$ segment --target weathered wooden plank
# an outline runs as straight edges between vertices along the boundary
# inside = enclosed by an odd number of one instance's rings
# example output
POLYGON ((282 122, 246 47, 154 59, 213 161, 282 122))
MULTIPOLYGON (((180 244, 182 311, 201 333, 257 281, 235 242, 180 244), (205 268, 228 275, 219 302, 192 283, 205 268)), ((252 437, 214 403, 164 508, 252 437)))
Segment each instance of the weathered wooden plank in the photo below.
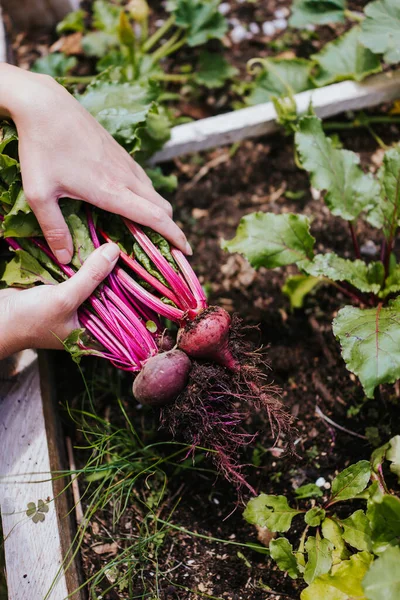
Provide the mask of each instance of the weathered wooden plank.
POLYGON ((54 27, 56 23, 62 19, 69 11, 76 10, 79 6, 79 0, 1 0, 2 5, 10 17, 14 26, 18 29, 25 30, 38 28, 43 29, 54 27))
MULTIPOLYGON (((175 157, 208 149, 271 133, 277 130, 276 113, 273 103, 270 102, 182 125, 172 128, 171 137, 162 150, 152 156, 151 163, 154 164, 170 160, 175 157)), ((378 105, 400 97, 400 71, 376 75, 371 77, 363 83, 348 81, 296 94, 295 99, 299 114, 306 112, 311 102, 317 115, 323 118, 330 117, 348 110, 357 110, 378 105)))
POLYGON ((1 5, 0 8, 0 62, 2 62, 6 61, 6 44, 5 29, 2 17, 1 9, 1 5))
POLYGON ((63 561, 59 525, 54 493, 51 477, 51 465, 42 400, 37 353, 31 351, 22 352, 17 368, 18 374, 10 381, 2 382, 0 393, 0 506, 5 542, 6 569, 9 600, 65 600, 69 593, 62 565, 63 561), (26 514, 30 502, 38 507, 44 502, 39 522, 26 514))

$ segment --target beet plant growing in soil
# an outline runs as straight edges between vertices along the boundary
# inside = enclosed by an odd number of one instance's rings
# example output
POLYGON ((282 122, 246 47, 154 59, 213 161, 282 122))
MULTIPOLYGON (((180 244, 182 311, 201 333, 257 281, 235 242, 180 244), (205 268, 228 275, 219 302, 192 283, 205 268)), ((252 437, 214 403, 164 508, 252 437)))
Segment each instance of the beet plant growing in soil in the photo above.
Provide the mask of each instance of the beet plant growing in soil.
POLYGON ((249 501, 243 516, 251 524, 267 528, 276 535, 269 545, 270 556, 280 569, 293 579, 302 578, 307 586, 301 593, 300 600, 352 600, 396 600, 400 593, 400 583, 398 572, 400 557, 400 501, 397 490, 392 492, 385 478, 398 483, 400 479, 400 436, 396 436, 387 443, 373 452, 370 461, 363 460, 346 468, 333 479, 329 494, 325 494, 316 484, 305 484, 295 490, 295 507, 291 506, 284 495, 261 494, 249 501), (282 534, 287 533, 290 539, 282 534))
POLYGON ((354 259, 346 259, 334 253, 318 254, 314 249, 316 241, 310 231, 312 220, 303 215, 292 214, 254 213, 243 218, 234 239, 222 243, 226 251, 243 253, 254 267, 274 268, 295 263, 301 273, 287 280, 284 290, 292 300, 293 306, 300 307, 306 294, 319 285, 332 285, 332 291, 340 290, 350 302, 340 309, 333 323, 333 332, 340 343, 343 357, 349 370, 358 376, 367 397, 372 399, 375 390, 380 384, 396 382, 400 377, 399 323, 400 314, 398 293, 400 289, 400 271, 394 249, 399 221, 400 195, 400 150, 397 145, 386 152, 380 169, 376 177, 363 172, 356 154, 346 150, 335 148, 323 130, 321 121, 316 116, 307 116, 300 119, 295 138, 296 149, 302 166, 310 173, 312 186, 325 193, 325 202, 332 214, 348 222, 348 231, 353 243, 354 259), (373 227, 381 230, 381 259, 368 263, 361 261, 356 222, 361 218, 373 227))

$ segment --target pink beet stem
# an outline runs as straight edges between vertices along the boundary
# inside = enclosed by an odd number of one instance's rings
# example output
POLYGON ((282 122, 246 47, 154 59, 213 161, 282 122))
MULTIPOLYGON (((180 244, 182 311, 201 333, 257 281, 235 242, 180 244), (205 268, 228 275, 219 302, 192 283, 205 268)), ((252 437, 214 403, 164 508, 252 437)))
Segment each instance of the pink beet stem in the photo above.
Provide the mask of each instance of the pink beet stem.
POLYGON ((182 272, 198 304, 198 308, 203 309, 207 307, 207 299, 205 295, 204 291, 197 277, 190 264, 183 253, 176 248, 172 248, 171 251, 172 256, 182 272))
POLYGON ((150 239, 146 236, 142 230, 129 220, 123 219, 128 228, 139 244, 156 266, 175 292, 181 299, 185 309, 196 308, 196 303, 195 298, 184 280, 174 270, 165 258, 161 254, 157 248, 150 239))

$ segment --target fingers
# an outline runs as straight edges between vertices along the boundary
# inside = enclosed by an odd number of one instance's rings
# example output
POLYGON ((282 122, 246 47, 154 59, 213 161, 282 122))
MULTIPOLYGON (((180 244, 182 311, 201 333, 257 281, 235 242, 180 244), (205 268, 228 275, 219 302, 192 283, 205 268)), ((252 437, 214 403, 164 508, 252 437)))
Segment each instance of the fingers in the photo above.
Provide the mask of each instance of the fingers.
POLYGON ((73 254, 73 244, 70 232, 57 202, 51 199, 44 201, 29 201, 30 206, 34 212, 44 235, 51 249, 60 263, 65 264, 69 263, 73 254))
POLYGON ((103 245, 92 253, 77 273, 69 280, 58 285, 56 291, 60 296, 61 302, 66 309, 71 312, 75 311, 94 291, 99 285, 110 273, 114 267, 118 259, 120 251, 118 245, 113 243, 109 243, 103 245))
POLYGON ((135 182, 127 186, 132 193, 142 197, 147 200, 155 204, 165 211, 168 217, 172 218, 173 210, 171 204, 160 195, 154 188, 151 183, 145 183, 136 179, 135 182))
POLYGON ((165 211, 160 206, 129 190, 119 197, 117 203, 110 208, 106 205, 106 209, 119 214, 139 224, 150 227, 162 235, 174 245, 186 254, 192 254, 192 250, 183 232, 165 211))

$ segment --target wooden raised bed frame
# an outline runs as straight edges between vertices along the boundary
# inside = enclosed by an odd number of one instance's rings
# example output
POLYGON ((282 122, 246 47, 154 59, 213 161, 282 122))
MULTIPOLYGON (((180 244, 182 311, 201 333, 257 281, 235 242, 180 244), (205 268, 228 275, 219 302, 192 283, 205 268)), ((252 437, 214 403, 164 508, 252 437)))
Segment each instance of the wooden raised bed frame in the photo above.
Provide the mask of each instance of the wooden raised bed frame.
MULTIPOLYGON (((68 481, 53 475, 65 468, 63 437, 60 431, 47 356, 29 350, 0 364, 0 508, 4 537, 9 600, 65 600, 70 597, 79 600, 85 597, 84 591, 74 593, 80 584, 79 569, 75 561, 64 560, 74 539, 68 491, 64 491, 68 481), (69 566, 66 572, 63 567, 67 562, 69 566), (39 517, 34 514, 38 507, 39 517)), ((152 163, 166 161, 183 154, 195 152, 274 132, 278 129, 275 110, 271 102, 222 115, 175 127, 170 140, 163 149, 152 158, 152 163)), ((362 84, 347 81, 324 88, 303 92, 295 97, 299 112, 305 112, 311 101, 317 114, 322 117, 332 116, 347 110, 355 110, 377 105, 400 97, 400 72, 376 75, 362 84)), ((76 8, 77 0, 2 0, 18 26, 25 27, 27 14, 31 15, 29 25, 52 25, 67 10, 76 8), (32 6, 36 6, 36 14, 32 16, 32 6)), ((4 31, 0 12, 0 61, 7 60, 4 31)))

